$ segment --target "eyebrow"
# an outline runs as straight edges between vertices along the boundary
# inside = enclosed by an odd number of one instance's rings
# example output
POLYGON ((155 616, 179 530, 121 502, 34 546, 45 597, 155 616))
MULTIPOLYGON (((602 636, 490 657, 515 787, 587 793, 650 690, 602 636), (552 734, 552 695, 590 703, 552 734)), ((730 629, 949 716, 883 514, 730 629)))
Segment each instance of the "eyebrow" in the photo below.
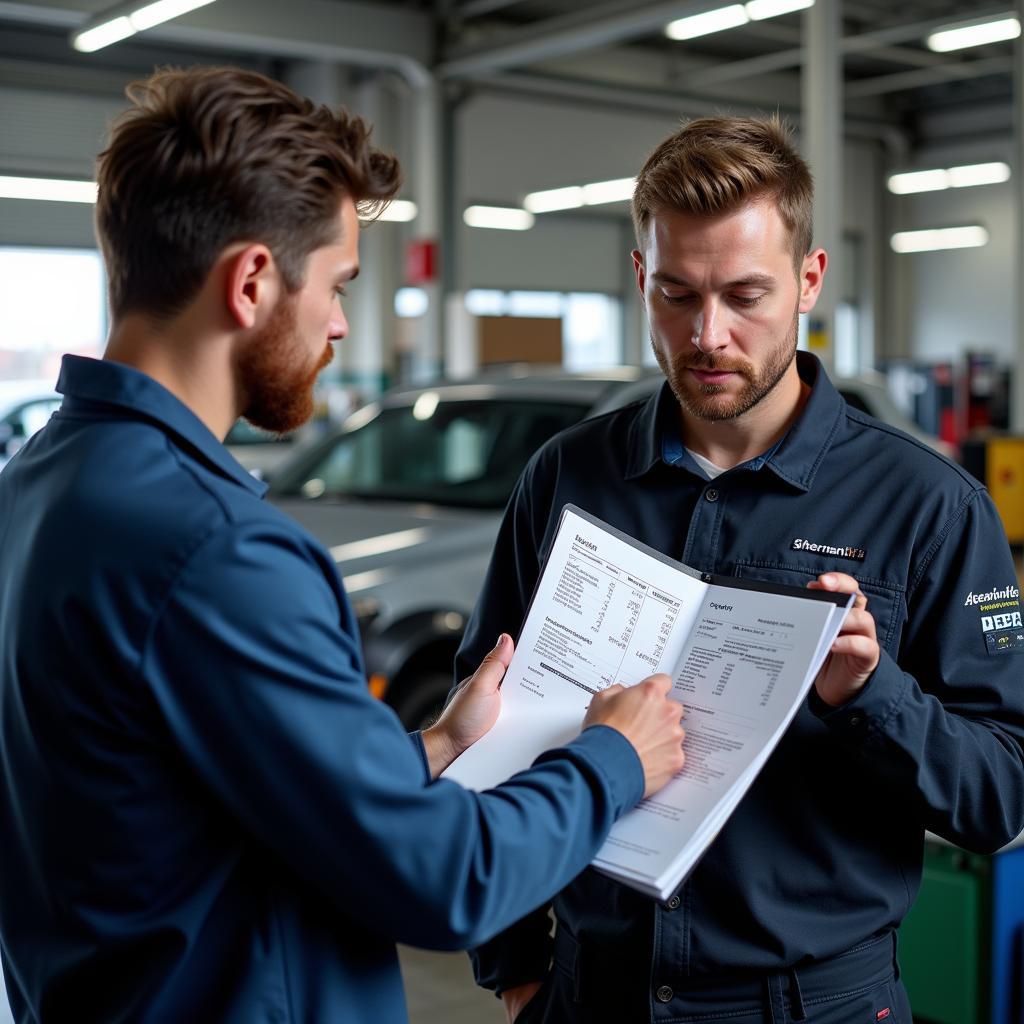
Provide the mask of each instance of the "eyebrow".
MULTIPOLYGON (((776 280, 771 274, 753 273, 726 283, 725 287, 752 286, 770 287, 776 284, 776 280)), ((660 283, 667 283, 689 288, 695 287, 689 281, 661 271, 657 271, 651 276, 660 283)))

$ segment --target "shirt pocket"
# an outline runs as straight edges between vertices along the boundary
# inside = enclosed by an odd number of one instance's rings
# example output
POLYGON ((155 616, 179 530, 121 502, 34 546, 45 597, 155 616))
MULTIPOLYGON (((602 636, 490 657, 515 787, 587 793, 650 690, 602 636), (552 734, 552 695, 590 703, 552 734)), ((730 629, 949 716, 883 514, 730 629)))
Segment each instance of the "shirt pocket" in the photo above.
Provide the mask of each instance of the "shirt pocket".
MULTIPOLYGON (((895 657, 895 648, 905 617, 905 587, 899 584, 863 575, 844 569, 837 569, 855 577, 862 591, 868 599, 867 609, 874 618, 879 646, 895 657)), ((804 589, 809 581, 830 570, 827 566, 806 566, 785 562, 762 560, 738 560, 732 570, 737 577, 780 583, 804 589)))

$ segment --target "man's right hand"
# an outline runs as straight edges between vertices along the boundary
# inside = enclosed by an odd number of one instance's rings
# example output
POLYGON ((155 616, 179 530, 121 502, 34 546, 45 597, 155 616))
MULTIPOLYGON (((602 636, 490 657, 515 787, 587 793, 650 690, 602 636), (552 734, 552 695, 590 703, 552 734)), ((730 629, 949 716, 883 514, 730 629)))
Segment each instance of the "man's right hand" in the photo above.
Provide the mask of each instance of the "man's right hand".
POLYGON ((644 798, 652 795, 682 769, 684 761, 682 744, 685 734, 681 724, 683 709, 679 703, 667 698, 671 688, 671 677, 660 672, 628 688, 616 683, 595 695, 584 719, 583 728, 601 724, 617 729, 632 744, 641 760, 645 777, 644 798))

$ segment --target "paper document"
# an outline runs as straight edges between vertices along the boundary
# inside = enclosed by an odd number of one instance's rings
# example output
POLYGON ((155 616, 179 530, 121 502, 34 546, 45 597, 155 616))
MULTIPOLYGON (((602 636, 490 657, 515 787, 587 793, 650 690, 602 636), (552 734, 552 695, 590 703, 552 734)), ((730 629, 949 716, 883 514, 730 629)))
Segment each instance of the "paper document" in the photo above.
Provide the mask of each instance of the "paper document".
POLYGON ((637 542, 573 506, 566 505, 503 684, 502 711, 493 729, 451 765, 444 775, 476 790, 489 789, 529 766, 543 751, 569 742, 577 734, 592 696, 615 682, 631 685, 658 671, 673 678, 673 697, 685 705, 685 767, 668 785, 617 821, 593 863, 598 870, 662 900, 679 886, 742 798, 796 713, 838 633, 853 597, 759 582, 704 575, 637 542))

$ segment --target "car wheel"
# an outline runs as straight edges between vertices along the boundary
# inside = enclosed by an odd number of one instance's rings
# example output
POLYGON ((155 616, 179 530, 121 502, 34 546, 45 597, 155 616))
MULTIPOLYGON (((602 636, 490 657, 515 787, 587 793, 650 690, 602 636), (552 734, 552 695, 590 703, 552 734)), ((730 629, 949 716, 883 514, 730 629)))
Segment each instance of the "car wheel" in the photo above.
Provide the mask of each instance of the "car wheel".
POLYGON ((453 682, 453 675, 438 671, 425 671, 411 675, 403 684, 400 691, 390 703, 407 729, 412 730, 425 728, 434 723, 442 710, 453 682))

